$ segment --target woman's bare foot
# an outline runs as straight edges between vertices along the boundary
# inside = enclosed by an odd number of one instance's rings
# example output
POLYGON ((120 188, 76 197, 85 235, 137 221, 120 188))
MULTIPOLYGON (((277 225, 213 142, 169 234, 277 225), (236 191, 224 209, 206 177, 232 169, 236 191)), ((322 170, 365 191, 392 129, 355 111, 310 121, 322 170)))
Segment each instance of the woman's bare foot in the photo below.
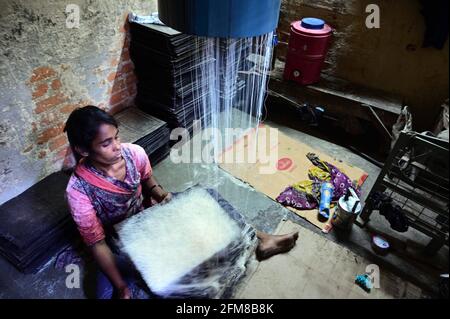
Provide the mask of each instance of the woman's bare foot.
POLYGON ((267 259, 277 254, 284 253, 290 251, 294 247, 299 236, 298 232, 292 232, 294 233, 283 235, 271 235, 263 233, 258 233, 258 238, 261 240, 257 248, 256 253, 257 259, 260 261, 267 259))

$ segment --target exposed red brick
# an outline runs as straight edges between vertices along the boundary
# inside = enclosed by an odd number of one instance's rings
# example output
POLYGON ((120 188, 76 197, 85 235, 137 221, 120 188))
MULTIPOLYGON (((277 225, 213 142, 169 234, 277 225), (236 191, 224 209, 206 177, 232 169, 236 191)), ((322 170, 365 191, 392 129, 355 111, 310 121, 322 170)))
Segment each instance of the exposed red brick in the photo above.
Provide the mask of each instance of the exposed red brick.
POLYGON ((58 123, 58 124, 51 128, 49 128, 44 131, 38 136, 37 143, 41 145, 58 136, 63 133, 64 125, 64 123, 58 123))
POLYGON ((114 115, 122 111, 126 108, 127 108, 128 104, 128 99, 121 103, 113 106, 109 109, 108 113, 112 115, 114 115))
POLYGON ((44 83, 39 85, 38 85, 32 94, 32 99, 37 99, 37 98, 41 97, 47 93, 48 89, 48 85, 44 83))
POLYGON ((62 149, 56 153, 54 158, 59 159, 57 160, 62 159, 63 159, 67 156, 71 154, 70 149, 70 147, 67 147, 62 149))
POLYGON ((62 94, 58 94, 51 97, 37 103, 36 102, 36 107, 35 111, 38 115, 39 114, 51 108, 61 104, 65 102, 68 99, 62 94))
POLYGON ((118 58, 113 58, 110 63, 111 68, 112 67, 115 67, 119 65, 120 61, 120 59, 118 58))
POLYGON ((81 102, 74 104, 69 104, 62 107, 59 111, 64 114, 69 114, 73 111, 78 108, 84 107, 84 106, 93 104, 93 103, 85 101, 81 101, 81 102))
POLYGON ((119 31, 120 33, 124 33, 128 32, 129 28, 129 23, 127 19, 126 22, 120 27, 119 31))
POLYGON ((50 77, 56 75, 56 72, 52 69, 48 67, 41 67, 34 70, 32 75, 30 79, 30 82, 33 83, 50 77))
POLYGON ((58 120, 56 115, 58 114, 54 112, 49 112, 51 113, 47 113, 41 118, 40 123, 41 128, 42 128, 54 125, 57 121, 58 120))
POLYGON ((57 166, 58 169, 62 168, 66 159, 69 155, 69 147, 62 149, 56 153, 52 154, 52 160, 53 164, 57 166))
POLYGON ((131 96, 126 103, 127 106, 131 106, 134 105, 135 97, 136 96, 131 96))
POLYGON ((124 40, 124 44, 123 47, 125 48, 129 48, 130 46, 130 36, 127 34, 124 40))
MULTIPOLYGON (((74 156, 69 153, 68 152, 63 162, 62 166, 62 170, 67 170, 72 169, 76 166, 76 162, 74 156)), ((70 150, 70 149, 71 148, 67 149, 70 150)))
POLYGON ((133 96, 137 93, 137 89, 135 85, 132 85, 127 88, 128 90, 128 92, 129 96, 133 96))
POLYGON ((127 87, 126 83, 124 79, 117 79, 114 83, 113 85, 108 91, 109 94, 113 94, 113 95, 126 89, 127 87))
POLYGON ((137 82, 137 78, 134 73, 129 73, 131 74, 128 74, 126 78, 126 82, 127 86, 136 84, 137 82))
POLYGON ((60 80, 58 79, 54 79, 51 85, 51 86, 53 90, 59 90, 61 88, 62 84, 60 80))
POLYGON ((130 61, 130 54, 128 49, 124 49, 122 52, 121 59, 122 62, 130 61))
POLYGON ((128 98, 128 91, 126 90, 122 90, 124 91, 121 91, 112 95, 110 99, 110 105, 116 105, 121 103, 128 98))
POLYGON ((128 75, 133 73, 134 71, 134 64, 130 62, 124 64, 122 64, 118 73, 117 76, 121 77, 124 76, 128 76, 128 75))
POLYGON ((120 56, 121 53, 123 49, 123 42, 125 38, 125 37, 122 33, 116 40, 113 45, 109 51, 109 53, 113 54, 116 56, 120 56))
POLYGON ((111 73, 107 76, 107 80, 110 82, 114 81, 117 75, 117 72, 113 72, 111 73))
POLYGON ((124 64, 121 66, 121 70, 120 70, 122 74, 129 73, 133 71, 134 70, 134 66, 132 62, 124 64))
POLYGON ((64 134, 50 141, 49 148, 52 152, 57 149, 69 143, 68 142, 66 135, 64 134))
POLYGON ((66 158, 68 156, 72 156, 73 154, 71 147, 69 147, 65 150, 66 152, 66 158))
POLYGON ((63 106, 60 110, 60 112, 65 114, 69 114, 73 111, 79 106, 75 104, 70 104, 68 105, 63 106))

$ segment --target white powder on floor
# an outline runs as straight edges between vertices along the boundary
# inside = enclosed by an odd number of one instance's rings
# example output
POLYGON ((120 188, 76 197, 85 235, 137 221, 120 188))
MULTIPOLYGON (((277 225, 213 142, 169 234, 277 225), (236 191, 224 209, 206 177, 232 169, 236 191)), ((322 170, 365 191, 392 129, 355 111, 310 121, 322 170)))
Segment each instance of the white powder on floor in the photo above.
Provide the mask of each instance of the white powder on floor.
POLYGON ((123 249, 129 256, 147 284, 155 293, 164 295, 167 290, 186 274, 225 248, 242 233, 238 225, 204 189, 194 189, 174 199, 168 204, 151 208, 128 219, 118 227, 118 231, 123 249))

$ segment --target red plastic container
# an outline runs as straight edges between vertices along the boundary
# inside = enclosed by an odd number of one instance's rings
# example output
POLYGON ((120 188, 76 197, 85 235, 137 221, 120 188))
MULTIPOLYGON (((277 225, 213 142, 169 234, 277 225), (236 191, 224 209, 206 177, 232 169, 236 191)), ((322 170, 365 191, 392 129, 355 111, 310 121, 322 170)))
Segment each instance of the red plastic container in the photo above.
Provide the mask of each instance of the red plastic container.
POLYGON ((303 85, 313 84, 319 81, 321 73, 332 36, 332 28, 322 20, 313 18, 306 18, 291 24, 291 31, 289 43, 289 48, 286 61, 284 75, 285 80, 291 80, 303 85))

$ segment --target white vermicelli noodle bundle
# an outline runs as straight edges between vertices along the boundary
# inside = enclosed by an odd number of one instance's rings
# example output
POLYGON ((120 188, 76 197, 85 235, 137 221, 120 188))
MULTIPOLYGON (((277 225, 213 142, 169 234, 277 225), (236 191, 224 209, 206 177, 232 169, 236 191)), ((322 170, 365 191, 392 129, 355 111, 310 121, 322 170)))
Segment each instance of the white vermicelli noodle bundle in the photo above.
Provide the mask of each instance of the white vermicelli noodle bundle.
POLYGON ((253 251, 256 243, 255 232, 252 227, 245 224, 236 211, 230 213, 230 206, 223 206, 207 191, 201 188, 194 188, 184 193, 180 194, 167 204, 148 209, 128 219, 118 226, 118 231, 123 252, 127 253, 153 293, 165 297, 197 297, 218 298, 223 297, 227 290, 232 287, 245 272, 245 265, 253 251))

